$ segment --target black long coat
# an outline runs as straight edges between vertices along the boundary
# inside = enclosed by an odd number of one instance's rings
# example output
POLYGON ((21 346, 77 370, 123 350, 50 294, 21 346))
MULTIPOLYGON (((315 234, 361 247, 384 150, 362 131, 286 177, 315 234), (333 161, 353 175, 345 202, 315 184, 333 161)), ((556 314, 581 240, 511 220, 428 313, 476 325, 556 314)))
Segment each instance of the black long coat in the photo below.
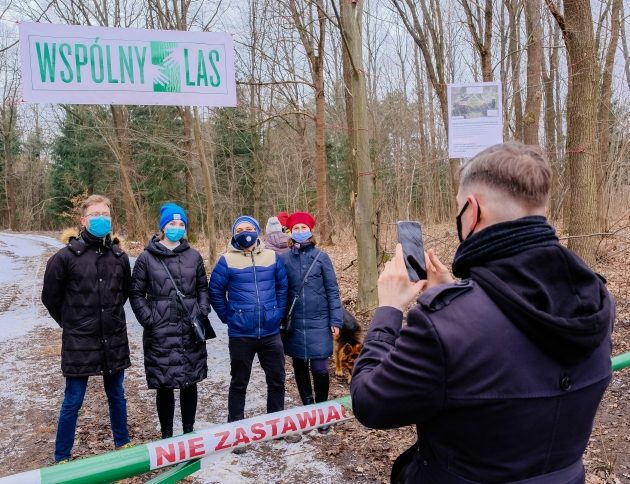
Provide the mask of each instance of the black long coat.
POLYGON ((406 325, 402 326, 403 312, 391 307, 379 307, 376 311, 361 353, 355 364, 351 387, 354 412, 360 423, 372 428, 391 428, 416 424, 419 441, 403 480, 433 484, 472 483, 506 483, 527 479, 528 483, 576 484, 585 482, 581 457, 588 443, 596 410, 611 377, 611 332, 614 319, 614 301, 599 278, 575 255, 557 243, 552 246, 523 250, 520 254, 480 264, 471 269, 472 278, 431 288, 418 297, 418 304, 408 312, 406 325), (493 299, 480 284, 481 277, 493 277, 493 289, 502 294, 493 299), (540 337, 526 335, 516 324, 519 319, 540 330, 540 337), (544 351, 542 345, 553 337, 563 340, 550 352, 544 351), (573 362, 563 362, 567 351, 576 357, 573 362))
POLYGON ((179 301, 172 283, 160 260, 164 260, 180 291, 184 294, 187 312, 194 316, 199 313, 207 315, 210 311, 209 297, 207 291, 207 279, 201 255, 185 240, 172 251, 161 245, 155 235, 134 264, 130 302, 137 319, 144 328, 143 336, 144 360, 147 381, 149 388, 184 388, 205 379, 207 375, 207 353, 205 343, 196 343, 187 313, 183 309, 179 301))
POLYGON ((66 246, 53 255, 47 262, 41 298, 43 303, 51 315, 63 330, 62 337, 61 363, 63 376, 74 377, 113 374, 130 366, 129 350, 125 317, 123 306, 129 294, 131 274, 128 256, 119 248, 117 239, 112 240, 109 236, 104 240, 95 238, 85 231, 79 236, 70 238, 66 246))

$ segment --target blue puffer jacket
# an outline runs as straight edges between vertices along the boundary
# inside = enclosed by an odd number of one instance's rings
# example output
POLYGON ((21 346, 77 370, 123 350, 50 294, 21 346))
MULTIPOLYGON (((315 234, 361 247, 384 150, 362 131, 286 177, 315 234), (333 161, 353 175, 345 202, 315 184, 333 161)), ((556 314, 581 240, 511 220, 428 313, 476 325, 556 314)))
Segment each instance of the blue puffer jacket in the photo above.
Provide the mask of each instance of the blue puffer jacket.
POLYGON ((209 292, 212 306, 223 323, 228 325, 228 333, 229 337, 254 338, 258 339, 279 333, 280 322, 284 315, 287 296, 287 278, 284 265, 273 250, 266 249, 262 241, 258 241, 258 245, 251 253, 237 249, 230 245, 228 252, 221 256, 211 274, 209 285, 209 292))
POLYGON ((292 313, 292 331, 290 335, 285 336, 285 353, 289 356, 302 359, 319 359, 331 357, 333 348, 331 326, 342 328, 343 324, 341 305, 337 280, 331 260, 326 253, 309 244, 297 249, 294 245, 289 252, 284 253, 280 256, 285 265, 289 282, 289 305, 302 284, 303 279, 317 253, 321 252, 308 277, 302 293, 296 303, 292 313))

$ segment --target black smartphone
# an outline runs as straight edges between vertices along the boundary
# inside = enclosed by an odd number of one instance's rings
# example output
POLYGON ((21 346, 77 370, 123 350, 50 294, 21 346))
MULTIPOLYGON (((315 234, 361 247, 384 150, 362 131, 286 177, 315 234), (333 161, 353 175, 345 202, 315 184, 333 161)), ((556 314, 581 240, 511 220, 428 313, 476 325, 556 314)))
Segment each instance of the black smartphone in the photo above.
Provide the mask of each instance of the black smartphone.
POLYGON ((422 228, 420 223, 416 221, 398 221, 397 226, 398 240, 402 247, 404 257, 409 279, 414 282, 427 278, 425 257, 422 236, 422 228))

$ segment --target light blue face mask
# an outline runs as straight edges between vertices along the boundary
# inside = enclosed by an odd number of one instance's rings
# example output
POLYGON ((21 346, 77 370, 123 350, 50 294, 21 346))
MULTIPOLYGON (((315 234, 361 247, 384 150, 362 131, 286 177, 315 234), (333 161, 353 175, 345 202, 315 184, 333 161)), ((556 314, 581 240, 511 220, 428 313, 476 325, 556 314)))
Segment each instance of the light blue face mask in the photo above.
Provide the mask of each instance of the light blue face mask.
POLYGON ((312 234, 310 230, 309 231, 292 233, 291 236, 294 241, 301 244, 305 242, 311 238, 312 234))
POLYGON ((166 227, 164 232, 167 239, 172 242, 176 242, 181 240, 184 237, 186 230, 184 227, 166 227))
POLYGON ((87 229, 89 233, 98 238, 104 237, 111 232, 111 218, 103 216, 97 216, 88 219, 88 225, 87 229))

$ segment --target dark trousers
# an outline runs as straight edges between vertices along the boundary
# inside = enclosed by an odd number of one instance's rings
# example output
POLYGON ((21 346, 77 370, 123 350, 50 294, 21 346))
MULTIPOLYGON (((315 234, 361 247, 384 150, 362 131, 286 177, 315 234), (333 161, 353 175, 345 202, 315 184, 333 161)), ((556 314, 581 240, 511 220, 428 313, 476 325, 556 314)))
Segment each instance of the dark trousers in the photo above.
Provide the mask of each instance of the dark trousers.
MULTIPOLYGON (((56 462, 70 458, 75 436, 78 414, 83 402, 89 378, 85 377, 66 377, 64 400, 60 412, 57 430, 54 458, 56 462)), ((127 409, 123 386, 124 378, 124 370, 102 378, 108 401, 110 420, 114 442, 116 448, 130 442, 127 424, 127 409)))
POLYGON ((284 409, 285 383, 285 362, 283 346, 280 335, 279 334, 259 339, 249 338, 229 338, 229 349, 231 364, 231 378, 228 401, 228 422, 244 419, 244 412, 247 388, 250 378, 254 356, 257 355, 266 378, 267 388, 267 413, 280 411, 284 409))
MULTIPOLYGON (((167 388, 158 388, 156 395, 156 405, 162 433, 163 432, 172 432, 173 426, 175 403, 174 390, 167 388)), ((184 432, 192 428, 195 422, 195 418, 197 405, 197 384, 180 389, 180 405, 184 432)))
POLYGON ((292 359, 297 388, 303 404, 306 405, 322 402, 328 400, 329 384, 328 359, 318 359, 304 360, 297 358, 292 359), (309 374, 309 367, 312 378, 313 385, 311 383, 311 378, 309 374), (315 397, 313 401, 313 386, 315 391, 315 397))

